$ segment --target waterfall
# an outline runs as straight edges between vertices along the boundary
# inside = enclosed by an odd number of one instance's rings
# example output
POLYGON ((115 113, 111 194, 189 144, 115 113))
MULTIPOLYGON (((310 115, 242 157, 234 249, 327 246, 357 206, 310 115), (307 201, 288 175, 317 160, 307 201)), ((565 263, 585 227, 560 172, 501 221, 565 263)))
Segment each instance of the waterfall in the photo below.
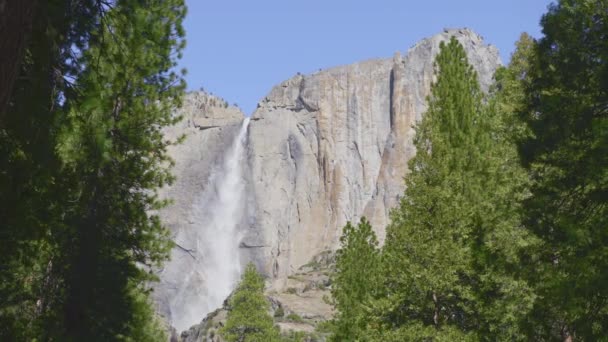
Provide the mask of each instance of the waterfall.
POLYGON ((220 307, 228 295, 232 292, 240 277, 242 269, 239 257, 239 246, 241 238, 239 227, 243 215, 245 198, 245 183, 243 173, 243 166, 246 152, 247 132, 250 118, 245 118, 235 139, 225 155, 222 163, 213 169, 205 189, 196 199, 191 210, 190 217, 194 229, 190 232, 184 232, 175 239, 182 251, 187 252, 193 260, 193 267, 184 271, 182 281, 177 283, 177 291, 170 303, 172 325, 180 332, 198 323, 210 312, 220 307))

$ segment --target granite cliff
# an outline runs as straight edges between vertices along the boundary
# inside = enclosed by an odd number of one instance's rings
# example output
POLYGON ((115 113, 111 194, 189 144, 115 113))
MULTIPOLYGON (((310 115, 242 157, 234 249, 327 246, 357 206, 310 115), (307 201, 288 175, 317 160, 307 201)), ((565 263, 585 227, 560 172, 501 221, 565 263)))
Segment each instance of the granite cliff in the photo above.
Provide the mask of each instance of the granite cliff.
MULTIPOLYGON (((355 221, 367 215, 382 242, 389 214, 403 192, 408 160, 416 153, 412 143, 414 132, 412 127, 426 110, 426 100, 433 77, 433 61, 441 42, 455 36, 465 48, 470 62, 477 72, 482 88, 487 90, 500 61, 497 49, 485 44, 480 36, 468 29, 448 30, 415 44, 402 56, 399 52, 392 58, 371 60, 325 70, 309 75, 298 75, 274 87, 258 105, 248 126, 242 124, 244 116, 238 109, 227 105, 223 100, 204 93, 190 93, 180 113, 186 118, 181 124, 166 131, 170 138, 186 133, 186 141, 170 151, 176 162, 175 173, 177 180, 173 186, 163 190, 163 195, 173 198, 174 202, 160 214, 171 230, 178 245, 173 252, 173 258, 160 273, 161 282, 155 292, 160 312, 175 323, 176 317, 197 316, 197 311, 184 315, 192 297, 179 298, 188 291, 204 297, 206 289, 214 280, 202 275, 192 278, 191 269, 201 267, 200 260, 206 258, 200 236, 206 228, 205 216, 194 212, 204 210, 205 202, 201 202, 201 193, 213 193, 213 172, 226 172, 214 166, 222 164, 238 133, 244 126, 247 132, 239 177, 243 184, 239 200, 238 214, 230 219, 238 228, 234 248, 242 263, 253 261, 268 278, 271 290, 280 292, 288 286, 289 278, 317 256, 337 248, 341 229, 347 221, 355 221)), ((211 245, 215 241, 202 241, 211 245)), ((179 330, 186 326, 177 324, 179 330)))

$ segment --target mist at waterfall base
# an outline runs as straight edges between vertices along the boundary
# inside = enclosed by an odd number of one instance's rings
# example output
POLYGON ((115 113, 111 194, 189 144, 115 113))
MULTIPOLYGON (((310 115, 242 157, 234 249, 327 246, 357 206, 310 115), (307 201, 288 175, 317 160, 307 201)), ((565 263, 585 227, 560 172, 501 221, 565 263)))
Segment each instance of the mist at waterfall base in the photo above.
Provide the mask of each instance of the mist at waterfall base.
POLYGON ((246 154, 247 132, 250 118, 245 118, 238 133, 224 157, 223 162, 215 166, 205 188, 195 201, 190 213, 190 221, 194 226, 192 230, 176 235, 175 240, 182 250, 193 258, 193 267, 183 274, 182 281, 177 284, 177 290, 170 302, 171 316, 171 324, 180 332, 201 321, 209 313, 219 308, 238 283, 242 269, 239 254, 239 245, 242 237, 239 231, 239 225, 243 216, 243 206, 245 194, 245 183, 243 173, 243 166, 246 154))

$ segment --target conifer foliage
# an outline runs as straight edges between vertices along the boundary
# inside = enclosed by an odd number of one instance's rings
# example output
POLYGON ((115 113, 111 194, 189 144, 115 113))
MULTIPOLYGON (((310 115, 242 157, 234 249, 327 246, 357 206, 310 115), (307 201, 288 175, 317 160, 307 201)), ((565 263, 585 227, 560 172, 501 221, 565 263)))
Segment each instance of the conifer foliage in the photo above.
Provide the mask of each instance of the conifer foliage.
POLYGON ((122 334, 129 336, 128 322, 136 306, 141 305, 131 293, 136 289, 143 291, 144 282, 151 279, 144 267, 157 265, 168 256, 170 245, 168 233, 157 217, 148 213, 163 206, 153 191, 171 180, 165 140, 160 129, 175 122, 172 111, 178 105, 183 87, 178 76, 172 70, 176 63, 173 57, 183 46, 181 22, 185 13, 182 1, 140 0, 121 0, 102 17, 102 24, 93 35, 93 44, 83 53, 81 62, 85 67, 79 78, 79 96, 72 101, 60 135, 57 151, 64 165, 63 173, 72 179, 65 184, 71 191, 71 202, 78 204, 67 213, 66 239, 59 242, 62 255, 58 272, 65 283, 66 296, 62 304, 67 336, 81 341, 92 334, 108 340, 122 334))
POLYGON ((240 283, 232 295, 229 300, 229 310, 226 325, 219 330, 221 336, 230 342, 238 341, 243 342, 267 342, 280 341, 279 329, 274 325, 273 320, 268 311, 270 306, 264 295, 264 280, 258 272, 253 264, 248 264, 243 275, 240 283))
MULTIPOLYGON (((31 28, 21 28, 29 31, 22 54, 15 50, 5 54, 2 58, 22 58, 17 62, 19 75, 14 81, 12 89, 1 89, 11 97, 0 109, 0 185, 0 285, 0 340, 19 341, 37 338, 44 328, 42 317, 48 314, 49 305, 55 301, 59 288, 58 279, 49 274, 56 264, 53 260, 58 250, 55 242, 60 228, 64 225, 63 219, 66 208, 73 204, 67 202, 67 189, 62 187, 61 163, 55 152, 59 122, 63 116, 66 97, 75 95, 74 78, 77 73, 76 62, 68 57, 76 50, 83 49, 88 42, 92 28, 101 14, 93 0, 82 1, 50 0, 28 2, 33 5, 31 28)), ((16 15, 5 10, 0 15, 5 16, 16 15)))
POLYGON ((332 341, 354 341, 361 337, 367 322, 366 308, 378 288, 378 269, 380 265, 378 242, 370 224, 364 216, 355 227, 349 221, 343 229, 343 234, 340 239, 341 247, 336 254, 336 260, 335 273, 332 278, 332 294, 337 313, 333 323, 332 341))
POLYGON ((416 129, 415 143, 418 153, 410 162, 411 173, 406 178, 407 189, 399 206, 392 214, 392 221, 387 230, 386 244, 383 249, 383 293, 376 304, 377 318, 371 327, 372 339, 394 340, 415 339, 461 340, 496 339, 518 339, 517 324, 523 313, 529 310, 534 297, 526 283, 518 280, 507 270, 518 264, 519 251, 527 245, 527 234, 519 225, 518 191, 522 189, 522 172, 513 161, 516 150, 505 142, 506 136, 496 128, 501 115, 489 105, 484 105, 475 72, 468 63, 464 49, 454 37, 447 44, 443 43, 435 63, 437 79, 432 86, 428 110, 416 129))
POLYGON ((530 274, 539 295, 544 299, 538 302, 529 320, 532 324, 529 331, 530 336, 539 339, 551 339, 595 341, 605 339, 608 334, 608 196, 608 1, 563 0, 551 6, 541 21, 544 36, 537 41, 525 91, 524 108, 519 112, 532 133, 520 143, 521 156, 532 177, 532 196, 526 203, 526 225, 544 242, 538 252, 539 263, 530 274))
POLYGON ((147 341, 164 340, 162 331, 158 328, 148 297, 151 266, 157 265, 167 257, 171 243, 166 230, 152 213, 164 205, 155 195, 156 189, 172 181, 169 169, 171 163, 165 151, 169 143, 162 137, 161 128, 176 122, 171 112, 179 105, 184 86, 181 76, 173 70, 184 46, 182 22, 185 15, 185 6, 182 0, 145 0, 87 1, 54 0, 37 3, 32 31, 6 112, 2 113, 0 171, 0 213, 3 254, 0 258, 0 340, 112 341, 117 340, 147 341))

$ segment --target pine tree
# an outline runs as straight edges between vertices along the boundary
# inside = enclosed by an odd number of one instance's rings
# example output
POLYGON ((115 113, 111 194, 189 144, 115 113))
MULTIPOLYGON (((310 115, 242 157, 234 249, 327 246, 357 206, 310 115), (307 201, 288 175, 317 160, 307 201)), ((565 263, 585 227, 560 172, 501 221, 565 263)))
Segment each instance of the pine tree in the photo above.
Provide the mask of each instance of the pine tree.
POLYGON ((18 1, 3 2, 0 14, 0 32, 3 32, 3 39, 0 40, 0 50, 4 52, 0 56, 0 92, 0 127, 4 127, 3 123, 6 109, 12 93, 13 87, 19 74, 19 68, 22 62, 27 46, 27 42, 32 29, 34 18, 36 11, 36 1, 32 0, 22 0, 18 1))
POLYGON ((229 342, 237 341, 246 342, 271 342, 280 340, 279 330, 274 324, 271 316, 268 311, 269 309, 269 304, 264 295, 264 280, 257 272, 254 264, 248 264, 237 288, 229 299, 229 310, 225 326, 220 329, 219 334, 229 342))
POLYGON ((535 60, 535 49, 536 45, 532 37, 526 33, 522 33, 519 39, 516 43, 515 50, 511 56, 510 61, 507 67, 499 67, 495 74, 495 83, 492 90, 495 109, 500 113, 500 117, 503 122, 499 123, 503 132, 503 136, 511 142, 516 144, 530 135, 530 131, 521 119, 519 114, 524 110, 525 104, 526 88, 531 84, 531 76, 530 72, 535 60))
POLYGON ((332 341, 354 341, 361 337, 361 332, 366 325, 367 321, 365 306, 374 296, 378 285, 378 278, 379 256, 378 242, 370 224, 364 216, 358 225, 354 227, 349 221, 345 226, 340 240, 341 247, 336 254, 335 272, 332 276, 332 295, 337 313, 336 317, 332 323, 333 329, 332 341))
POLYGON ((141 334, 141 324, 152 321, 153 317, 143 319, 141 315, 152 312, 147 309, 148 281, 155 279, 148 270, 166 259, 171 245, 167 230, 162 226, 158 217, 150 214, 166 203, 157 198, 155 191, 172 180, 169 170, 171 163, 165 150, 170 143, 164 139, 160 129, 177 121, 171 111, 179 105, 184 86, 180 77, 172 70, 184 44, 182 22, 186 9, 182 0, 122 0, 107 6, 98 27, 92 32, 87 48, 78 59, 79 67, 76 94, 66 99, 66 116, 61 123, 56 150, 62 164, 61 185, 69 197, 63 214, 64 226, 56 230, 57 251, 52 274, 60 281, 60 296, 50 311, 55 315, 48 320, 50 337, 68 341, 132 339, 141 334))
POLYGON ((537 42, 530 69, 522 117, 532 134, 522 141, 520 148, 521 156, 533 179, 532 196, 525 204, 527 211, 526 225, 542 239, 543 244, 538 251, 539 263, 529 274, 541 298, 530 316, 530 336, 535 339, 590 340, 600 340, 608 336, 608 228, 608 41, 608 1, 563 0, 551 5, 541 21, 544 36, 537 42))
POLYGON ((468 63, 465 50, 453 37, 448 44, 442 43, 435 62, 437 80, 432 86, 428 110, 416 129, 415 145, 418 153, 410 162, 410 172, 406 179, 407 188, 399 206, 392 214, 392 221, 387 230, 386 244, 383 249, 383 295, 375 302, 376 317, 370 321, 370 340, 377 339, 395 341, 406 339, 467 340, 512 340, 523 339, 518 330, 518 324, 535 299, 527 284, 510 271, 519 265, 521 250, 529 244, 526 231, 521 228, 519 203, 525 189, 525 176, 515 161, 516 151, 500 128, 503 119, 495 104, 484 105, 475 72, 468 63))
MULTIPOLYGON (((55 152, 58 124, 64 114, 66 98, 75 94, 74 81, 78 73, 77 63, 69 57, 77 50, 82 50, 88 43, 90 34, 102 14, 95 0, 74 1, 60 0, 11 2, 10 6, 22 6, 35 4, 33 12, 28 11, 18 14, 26 25, 30 19, 22 17, 32 15, 31 27, 21 27, 22 31, 9 38, 19 40, 26 45, 4 54, 3 58, 12 59, 7 67, 19 66, 17 79, 5 79, 14 86, 4 83, 2 91, 9 95, 8 103, 1 99, 0 118, 0 251, 0 340, 13 341, 30 340, 39 337, 46 328, 43 324, 43 317, 50 315, 48 309, 61 293, 58 279, 50 274, 56 264, 54 259, 57 249, 55 239, 64 225, 65 209, 70 206, 66 190, 61 185, 61 164, 55 152)), ((17 15, 4 11, 2 15, 17 15)), ((17 18, 3 17, 9 21, 17 18)), ((12 27, 13 33, 20 28, 12 27)))

